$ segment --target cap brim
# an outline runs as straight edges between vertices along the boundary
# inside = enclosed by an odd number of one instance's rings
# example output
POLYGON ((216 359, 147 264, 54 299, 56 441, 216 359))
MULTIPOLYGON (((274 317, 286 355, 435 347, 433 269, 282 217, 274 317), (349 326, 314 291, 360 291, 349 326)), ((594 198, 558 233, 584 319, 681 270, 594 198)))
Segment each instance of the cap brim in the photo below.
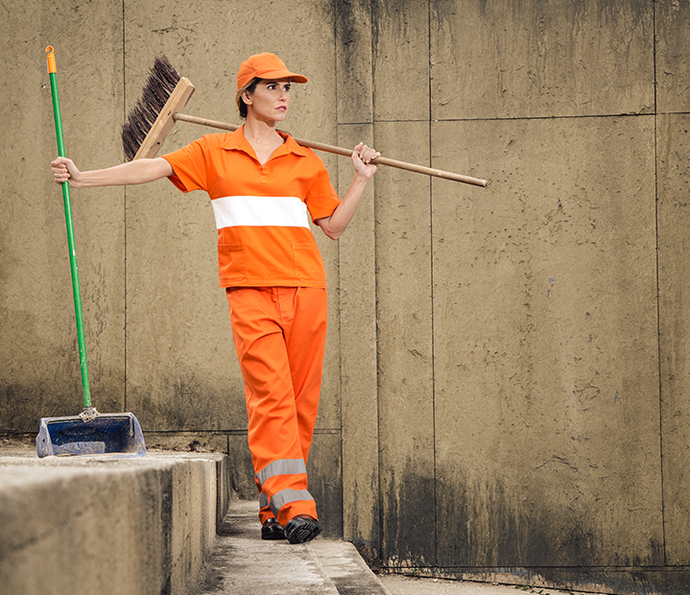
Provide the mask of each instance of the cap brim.
POLYGON ((267 70, 269 71, 256 72, 255 77, 263 79, 273 79, 290 78, 292 82, 299 83, 306 83, 309 81, 305 76, 290 72, 286 70, 267 70))

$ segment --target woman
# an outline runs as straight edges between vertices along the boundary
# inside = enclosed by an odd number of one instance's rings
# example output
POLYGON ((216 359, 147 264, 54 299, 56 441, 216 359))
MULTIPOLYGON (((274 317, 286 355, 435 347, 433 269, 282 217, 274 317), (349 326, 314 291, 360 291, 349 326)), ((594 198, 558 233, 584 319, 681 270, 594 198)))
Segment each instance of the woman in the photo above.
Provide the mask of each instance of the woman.
POLYGON ((327 306, 325 268, 309 225, 308 217, 331 239, 338 239, 351 221, 366 185, 378 168, 370 162, 380 154, 360 142, 353 151, 354 178, 342 201, 337 197, 321 159, 275 127, 287 117, 291 83, 307 83, 306 77, 290 72, 279 57, 263 52, 243 62, 238 73, 236 103, 246 124, 235 133, 207 135, 181 149, 158 158, 138 160, 103 170, 80 172, 68 158, 59 158, 51 163, 57 184, 69 180, 72 188, 140 184, 167 177, 183 192, 201 189, 209 192, 217 224, 220 284, 226 288, 235 345, 244 380, 249 423, 248 438, 260 496, 260 517, 262 539, 287 539, 291 543, 305 543, 322 532, 313 498, 308 491, 306 466, 318 408, 326 330, 327 306))

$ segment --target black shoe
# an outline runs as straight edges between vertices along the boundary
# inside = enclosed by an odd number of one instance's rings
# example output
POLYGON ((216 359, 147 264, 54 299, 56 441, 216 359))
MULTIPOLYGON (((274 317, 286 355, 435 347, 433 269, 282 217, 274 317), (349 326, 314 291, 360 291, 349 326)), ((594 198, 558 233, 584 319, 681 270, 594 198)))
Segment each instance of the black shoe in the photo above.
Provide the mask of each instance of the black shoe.
POLYGON ((268 518, 263 524, 261 530, 261 536, 263 540, 276 540, 285 539, 285 534, 284 529, 278 522, 275 518, 268 518))
POLYGON ((298 515, 290 520, 285 527, 285 534, 290 544, 298 544, 305 543, 311 540, 321 533, 322 527, 319 521, 308 515, 298 515))

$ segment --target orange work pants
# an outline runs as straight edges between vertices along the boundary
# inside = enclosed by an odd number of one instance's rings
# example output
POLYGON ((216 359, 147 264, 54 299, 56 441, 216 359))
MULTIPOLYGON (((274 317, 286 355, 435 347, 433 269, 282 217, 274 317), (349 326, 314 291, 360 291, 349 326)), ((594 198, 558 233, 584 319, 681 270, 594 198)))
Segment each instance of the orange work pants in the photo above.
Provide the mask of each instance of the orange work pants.
POLYGON ((236 350, 244 381, 248 418, 248 440, 255 472, 255 480, 260 493, 260 519, 262 523, 274 516, 283 527, 295 515, 306 514, 318 519, 315 502, 308 490, 306 466, 318 410, 327 323, 327 294, 324 288, 268 287, 264 288, 227 288, 227 295, 236 350))

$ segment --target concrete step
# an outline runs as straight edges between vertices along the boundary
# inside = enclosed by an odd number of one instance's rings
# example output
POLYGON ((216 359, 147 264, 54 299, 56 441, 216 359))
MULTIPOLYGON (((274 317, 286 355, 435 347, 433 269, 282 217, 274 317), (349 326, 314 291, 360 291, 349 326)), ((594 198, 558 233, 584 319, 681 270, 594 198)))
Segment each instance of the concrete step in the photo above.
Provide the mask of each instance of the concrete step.
POLYGON ((317 538, 307 544, 291 545, 286 540, 266 541, 260 539, 260 525, 257 515, 259 507, 258 501, 234 501, 220 526, 217 541, 205 570, 198 595, 223 595, 227 594, 260 595, 391 595, 378 578, 366 565, 353 545, 345 541, 317 538))
POLYGON ((140 458, 114 458, 106 456, 53 457, 37 459, 35 448, 7 448, 0 448, 0 594, 5 595, 91 595, 98 592, 113 595, 186 595, 196 587, 204 561, 215 545, 218 510, 226 510, 229 491, 228 457, 221 454, 206 454, 151 452, 140 458))

